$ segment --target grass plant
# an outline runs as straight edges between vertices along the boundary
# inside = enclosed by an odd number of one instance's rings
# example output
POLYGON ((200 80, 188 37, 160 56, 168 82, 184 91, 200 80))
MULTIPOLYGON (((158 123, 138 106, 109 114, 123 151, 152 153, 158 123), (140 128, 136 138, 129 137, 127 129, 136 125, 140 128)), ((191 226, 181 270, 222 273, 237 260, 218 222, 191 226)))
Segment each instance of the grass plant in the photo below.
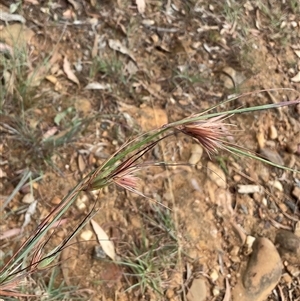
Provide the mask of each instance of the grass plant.
MULTIPOLYGON (((215 156, 221 150, 252 158, 286 170, 293 170, 289 168, 275 164, 253 154, 242 148, 227 141, 226 137, 231 134, 229 118, 235 114, 250 113, 257 111, 274 109, 286 106, 300 104, 300 99, 292 101, 217 112, 220 104, 203 112, 175 122, 167 124, 157 129, 141 135, 126 143, 99 167, 91 172, 81 181, 74 188, 48 215, 29 236, 26 240, 0 270, 0 295, 13 297, 19 295, 18 288, 22 280, 39 271, 53 267, 55 260, 66 245, 90 220, 97 211, 96 206, 91 210, 72 233, 51 251, 45 251, 55 224, 62 218, 74 203, 80 192, 98 190, 112 184, 116 184, 131 191, 136 192, 138 179, 136 172, 150 165, 143 162, 143 156, 151 150, 160 142, 179 132, 191 137, 196 141, 201 144, 210 157, 215 156)), ((126 262, 143 287, 150 281, 154 289, 158 288, 159 278, 159 271, 153 260, 161 250, 159 240, 146 250, 145 240, 138 249, 135 249, 134 254, 138 259, 134 262, 126 262)), ((159 220, 165 220, 159 223, 165 225, 165 233, 170 227, 166 214, 162 214, 159 220)), ((229 99, 226 103, 234 99, 229 99)), ((158 162, 152 164, 162 164, 158 162)))

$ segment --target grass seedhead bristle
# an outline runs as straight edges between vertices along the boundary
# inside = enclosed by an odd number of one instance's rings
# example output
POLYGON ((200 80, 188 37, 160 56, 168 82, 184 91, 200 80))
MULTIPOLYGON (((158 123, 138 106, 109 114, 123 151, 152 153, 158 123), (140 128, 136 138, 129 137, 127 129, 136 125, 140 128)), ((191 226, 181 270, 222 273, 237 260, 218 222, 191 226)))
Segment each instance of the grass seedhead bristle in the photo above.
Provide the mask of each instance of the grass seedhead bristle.
POLYGON ((226 149, 225 142, 226 144, 225 138, 229 133, 226 127, 228 124, 224 124, 224 119, 228 118, 228 116, 216 116, 206 120, 202 120, 195 122, 188 123, 175 127, 176 129, 185 134, 192 137, 198 141, 203 147, 209 156, 210 157, 214 154, 218 153, 219 149, 226 149))

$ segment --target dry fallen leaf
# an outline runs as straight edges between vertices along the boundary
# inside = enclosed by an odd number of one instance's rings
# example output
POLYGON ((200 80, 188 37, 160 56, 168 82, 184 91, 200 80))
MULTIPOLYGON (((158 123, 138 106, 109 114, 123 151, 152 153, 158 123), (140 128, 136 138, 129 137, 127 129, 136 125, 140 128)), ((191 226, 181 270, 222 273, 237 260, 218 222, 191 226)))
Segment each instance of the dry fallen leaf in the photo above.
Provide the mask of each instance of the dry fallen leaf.
POLYGON ((146 5, 145 0, 136 0, 137 8, 139 13, 142 14, 145 12, 146 5))
POLYGON ((72 81, 78 85, 80 85, 78 78, 77 78, 71 68, 71 66, 66 56, 65 55, 63 65, 63 69, 68 78, 68 79, 72 81))
POLYGON ((117 51, 121 52, 121 53, 129 56, 132 60, 136 62, 136 60, 131 51, 124 46, 123 46, 119 40, 115 40, 109 39, 108 43, 110 48, 117 51))
POLYGON ((99 242, 102 248, 106 255, 110 257, 111 259, 115 261, 116 260, 116 256, 113 242, 111 240, 110 241, 108 236, 98 223, 93 220, 91 220, 91 224, 99 242))

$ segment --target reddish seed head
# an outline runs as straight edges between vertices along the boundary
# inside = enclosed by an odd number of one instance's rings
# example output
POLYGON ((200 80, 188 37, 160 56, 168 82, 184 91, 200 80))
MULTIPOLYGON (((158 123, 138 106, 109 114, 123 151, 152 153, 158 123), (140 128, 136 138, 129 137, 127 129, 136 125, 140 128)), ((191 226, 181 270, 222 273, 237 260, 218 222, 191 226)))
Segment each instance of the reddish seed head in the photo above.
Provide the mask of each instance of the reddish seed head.
POLYGON ((119 172, 116 176, 115 175, 112 179, 114 183, 128 190, 132 191, 136 191, 138 184, 139 180, 140 179, 132 174, 140 169, 139 168, 135 166, 132 166, 123 171, 119 172))
POLYGON ((223 122, 227 116, 217 116, 206 120, 189 123, 181 125, 176 128, 183 133, 194 138, 199 141, 199 142, 205 149, 209 156, 213 153, 217 153, 220 148, 225 148, 223 139, 228 133, 223 122))

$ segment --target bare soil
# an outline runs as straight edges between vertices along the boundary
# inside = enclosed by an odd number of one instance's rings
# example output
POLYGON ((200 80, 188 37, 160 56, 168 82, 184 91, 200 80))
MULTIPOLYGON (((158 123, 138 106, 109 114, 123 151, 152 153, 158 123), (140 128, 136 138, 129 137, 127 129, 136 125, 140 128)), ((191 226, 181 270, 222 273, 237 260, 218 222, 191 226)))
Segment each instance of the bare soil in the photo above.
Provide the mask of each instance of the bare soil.
MULTIPOLYGON (((38 201, 37 210, 21 234, 1 240, 1 248, 7 259, 20 243, 59 202, 78 181, 120 148, 128 139, 172 121, 203 111, 235 94, 247 95, 215 109, 224 110, 297 99, 300 79, 296 77, 300 69, 300 10, 298 1, 96 1, 41 1, 25 0, 16 12, 26 19, 21 33, 25 40, 26 57, 22 71, 15 73, 12 91, 2 82, 1 130, 1 193, 0 204, 4 204, 19 182, 25 169, 29 169, 34 177, 43 176, 33 186, 33 195, 38 201), (54 136, 57 145, 44 145, 45 134, 54 136), (140 13, 136 4, 146 2, 145 13, 140 13), (98 83, 97 89, 85 89, 90 83, 98 83), (69 109, 59 121, 57 116, 69 109)), ((96 235, 86 241, 81 234, 92 229, 88 224, 61 254, 56 284, 77 285, 80 296, 92 300, 195 300, 188 294, 195 279, 203 279, 202 300, 225 300, 226 278, 231 289, 235 286, 251 252, 244 241, 248 237, 265 237, 274 242, 280 228, 294 233, 300 218, 299 174, 286 171, 223 151, 211 158, 204 152, 194 166, 188 164, 195 141, 179 134, 157 145, 144 161, 169 162, 170 166, 151 166, 139 172, 142 182, 140 189, 151 200, 110 185, 98 193, 83 193, 65 217, 64 224, 56 229, 48 246, 49 250, 70 234, 95 204, 99 211, 94 218, 114 242, 120 263, 114 263, 106 256, 95 257, 96 235), (140 273, 149 281, 144 285, 137 271, 129 267, 128 262, 137 263, 143 258, 140 273), (260 192, 239 193, 240 185, 254 185, 261 188, 260 192), (217 169, 211 177, 211 162, 217 169), (160 294, 150 283, 158 283, 160 294)), ((227 121, 234 125, 231 141, 244 148, 261 154, 270 161, 300 170, 300 105, 279 109, 232 116, 227 121)), ((269 292, 269 300, 299 300, 300 261, 292 263, 283 259, 282 277, 275 289, 269 292)), ((28 206, 23 198, 31 190, 29 185, 22 187, 5 209, 0 220, 0 235, 11 229, 21 229, 28 206)), ((20 22, 1 22, 0 31, 20 22)), ((0 9, 8 9, 12 1, 2 1, 0 9)), ((20 45, 0 37, 15 50, 20 45)), ((49 278, 49 271, 35 277, 49 278)), ((36 293, 36 279, 29 290, 36 293)), ((41 300, 41 295, 26 300, 41 300)), ((7 67, 0 65, 3 72, 7 67)))

